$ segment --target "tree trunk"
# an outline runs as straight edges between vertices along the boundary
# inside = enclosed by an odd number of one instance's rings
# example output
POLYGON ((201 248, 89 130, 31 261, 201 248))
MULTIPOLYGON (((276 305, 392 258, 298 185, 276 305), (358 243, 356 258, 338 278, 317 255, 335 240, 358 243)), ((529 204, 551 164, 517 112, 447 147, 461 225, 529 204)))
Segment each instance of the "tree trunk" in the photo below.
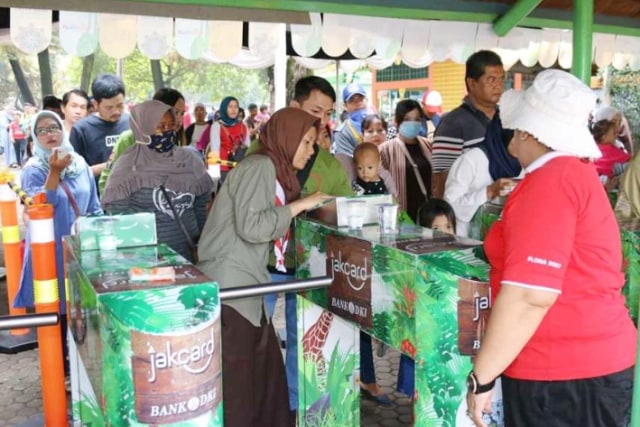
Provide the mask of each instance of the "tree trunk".
POLYGON ((88 93, 95 60, 95 54, 91 54, 84 57, 83 62, 81 78, 80 85, 80 89, 88 93))
POLYGON ((41 95, 43 99, 47 95, 55 95, 54 93, 52 79, 52 73, 48 48, 38 54, 38 59, 40 75, 41 83, 41 95))
POLYGON ((308 76, 312 74, 311 70, 299 64, 290 56, 287 63, 287 100, 290 101, 294 99, 295 89, 295 85, 299 79, 308 76))
POLYGON ((161 88, 165 87, 162 72, 161 65, 159 60, 150 60, 150 64, 153 81, 154 86, 154 90, 157 92, 161 88))
POLYGON ((21 67, 18 58, 9 58, 10 64, 15 77, 15 79, 19 89, 23 103, 29 103, 33 105, 37 105, 21 67))
POLYGON ((267 88, 270 95, 269 104, 269 111, 273 112, 275 103, 275 85, 274 66, 270 66, 265 70, 267 78, 267 88))

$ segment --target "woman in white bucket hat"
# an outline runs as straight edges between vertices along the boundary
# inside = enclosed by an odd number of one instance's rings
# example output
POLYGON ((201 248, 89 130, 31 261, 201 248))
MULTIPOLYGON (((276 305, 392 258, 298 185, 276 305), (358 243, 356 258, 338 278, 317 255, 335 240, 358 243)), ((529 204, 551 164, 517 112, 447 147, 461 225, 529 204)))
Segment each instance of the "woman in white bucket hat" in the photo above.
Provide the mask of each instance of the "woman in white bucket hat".
POLYGON ((587 127, 587 121, 596 99, 591 90, 572 75, 559 70, 545 70, 538 75, 530 88, 523 92, 508 91, 500 101, 503 125, 516 131, 508 150, 523 164, 526 174, 507 200, 501 217, 488 232, 484 246, 491 268, 490 280, 494 299, 490 320, 472 371, 469 375, 467 401, 470 415, 476 426, 484 426, 482 412, 490 409, 493 383, 500 376, 504 403, 505 425, 510 427, 529 426, 625 426, 629 424, 637 334, 620 291, 624 282, 618 226, 594 167, 588 159, 598 157, 600 153, 587 127))

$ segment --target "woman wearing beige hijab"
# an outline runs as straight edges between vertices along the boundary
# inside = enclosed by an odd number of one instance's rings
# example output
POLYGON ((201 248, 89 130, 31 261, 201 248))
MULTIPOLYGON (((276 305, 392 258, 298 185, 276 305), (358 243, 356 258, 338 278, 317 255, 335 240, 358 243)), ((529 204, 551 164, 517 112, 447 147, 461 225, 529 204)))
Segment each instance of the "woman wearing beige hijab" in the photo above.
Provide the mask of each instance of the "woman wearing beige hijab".
POLYGON ((634 156, 628 163, 625 171, 620 179, 618 200, 616 204, 615 211, 625 217, 631 217, 640 218, 640 152, 637 152, 634 156))

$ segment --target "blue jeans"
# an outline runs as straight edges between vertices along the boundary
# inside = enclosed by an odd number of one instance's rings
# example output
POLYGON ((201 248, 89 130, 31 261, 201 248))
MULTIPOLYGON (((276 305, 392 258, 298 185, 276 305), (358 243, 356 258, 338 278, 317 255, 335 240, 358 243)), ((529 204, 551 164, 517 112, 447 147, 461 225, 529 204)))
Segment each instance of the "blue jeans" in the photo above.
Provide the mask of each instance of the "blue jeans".
POLYGON ((360 381, 364 384, 372 384, 376 383, 376 378, 372 352, 372 344, 370 335, 361 331, 360 334, 360 381))
POLYGON ((298 369, 297 348, 298 344, 297 339, 297 318, 296 309, 297 311, 296 293, 286 293, 285 298, 286 339, 286 345, 285 366, 289 391, 289 395, 290 409, 293 411, 298 409, 298 369))
MULTIPOLYGON (((277 293, 273 293, 275 294, 270 294, 263 296, 266 309, 266 313, 268 318, 272 318, 274 313, 278 295, 277 293)), ((275 281, 274 276, 281 276, 279 275, 270 275, 272 276, 271 280, 273 281, 271 282, 283 281, 281 280, 276 280, 275 281)))
POLYGON ((412 399, 414 394, 415 386, 415 364, 414 360, 407 356, 402 354, 400 359, 397 383, 397 391, 405 394, 412 399))

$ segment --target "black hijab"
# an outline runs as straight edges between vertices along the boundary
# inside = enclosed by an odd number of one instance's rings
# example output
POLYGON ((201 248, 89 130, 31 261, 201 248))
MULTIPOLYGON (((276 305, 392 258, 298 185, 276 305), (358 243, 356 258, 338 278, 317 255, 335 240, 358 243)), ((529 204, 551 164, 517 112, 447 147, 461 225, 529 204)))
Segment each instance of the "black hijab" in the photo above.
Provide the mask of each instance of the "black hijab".
POLYGON ((521 172, 521 166, 517 159, 509 154, 507 148, 515 132, 509 129, 503 129, 498 110, 487 127, 484 140, 479 146, 484 152, 489 160, 489 171, 491 176, 494 181, 501 178, 510 178, 517 177, 521 172))

